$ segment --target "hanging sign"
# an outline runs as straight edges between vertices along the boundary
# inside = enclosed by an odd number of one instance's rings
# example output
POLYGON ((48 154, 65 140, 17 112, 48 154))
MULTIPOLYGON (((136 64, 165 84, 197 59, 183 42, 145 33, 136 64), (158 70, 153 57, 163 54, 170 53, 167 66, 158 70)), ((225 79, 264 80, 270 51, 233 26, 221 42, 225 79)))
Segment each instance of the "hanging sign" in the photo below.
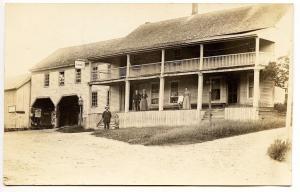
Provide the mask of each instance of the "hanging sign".
POLYGON ((83 69, 85 66, 85 61, 79 60, 75 60, 75 68, 78 69, 83 69))

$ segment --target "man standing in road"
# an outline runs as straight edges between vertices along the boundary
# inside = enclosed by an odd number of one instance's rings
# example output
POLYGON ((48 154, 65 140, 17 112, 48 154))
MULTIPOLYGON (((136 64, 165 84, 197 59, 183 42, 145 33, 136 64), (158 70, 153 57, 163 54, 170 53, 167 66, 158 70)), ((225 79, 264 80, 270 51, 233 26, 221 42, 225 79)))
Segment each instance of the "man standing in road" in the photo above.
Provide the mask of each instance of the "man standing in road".
POLYGON ((102 117, 104 125, 104 130, 109 129, 110 122, 111 118, 111 112, 109 111, 109 107, 107 106, 106 105, 105 110, 102 114, 102 117))

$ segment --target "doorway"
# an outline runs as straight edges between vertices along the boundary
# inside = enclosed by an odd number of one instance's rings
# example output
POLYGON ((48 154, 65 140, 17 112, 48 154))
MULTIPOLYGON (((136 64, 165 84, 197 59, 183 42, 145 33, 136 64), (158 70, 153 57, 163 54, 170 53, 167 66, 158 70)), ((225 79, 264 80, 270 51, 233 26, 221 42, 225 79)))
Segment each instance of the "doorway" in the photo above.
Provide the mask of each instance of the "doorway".
POLYGON ((78 124, 80 110, 78 102, 78 96, 76 95, 72 95, 74 96, 66 96, 62 97, 60 101, 57 106, 58 114, 57 114, 59 125, 58 125, 59 127, 63 126, 76 125, 78 124))

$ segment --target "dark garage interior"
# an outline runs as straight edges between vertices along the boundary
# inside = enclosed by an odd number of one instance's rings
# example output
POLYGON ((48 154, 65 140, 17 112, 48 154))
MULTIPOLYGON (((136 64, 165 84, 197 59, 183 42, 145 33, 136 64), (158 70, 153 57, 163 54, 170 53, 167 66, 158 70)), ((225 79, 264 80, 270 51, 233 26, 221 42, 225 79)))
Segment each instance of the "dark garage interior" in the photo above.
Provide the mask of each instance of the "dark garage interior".
POLYGON ((60 101, 57 106, 57 111, 58 125, 59 127, 73 125, 77 125, 78 123, 79 116, 80 110, 78 102, 78 96, 74 95, 75 96, 66 96, 62 97, 60 101))

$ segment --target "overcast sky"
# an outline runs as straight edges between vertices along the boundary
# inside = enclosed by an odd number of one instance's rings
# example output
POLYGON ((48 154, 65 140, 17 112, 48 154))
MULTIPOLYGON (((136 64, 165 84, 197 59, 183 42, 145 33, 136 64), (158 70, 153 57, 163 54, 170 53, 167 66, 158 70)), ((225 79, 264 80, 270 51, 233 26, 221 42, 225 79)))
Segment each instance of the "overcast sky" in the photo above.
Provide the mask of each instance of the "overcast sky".
MULTIPOLYGON (((148 21, 152 22, 191 15, 192 4, 6 4, 5 12, 5 76, 13 76, 27 72, 34 65, 57 49, 63 47, 93 42, 121 37, 126 35, 140 25, 148 21)), ((240 4, 205 4, 198 4, 199 13, 241 6, 245 6, 240 4)))

